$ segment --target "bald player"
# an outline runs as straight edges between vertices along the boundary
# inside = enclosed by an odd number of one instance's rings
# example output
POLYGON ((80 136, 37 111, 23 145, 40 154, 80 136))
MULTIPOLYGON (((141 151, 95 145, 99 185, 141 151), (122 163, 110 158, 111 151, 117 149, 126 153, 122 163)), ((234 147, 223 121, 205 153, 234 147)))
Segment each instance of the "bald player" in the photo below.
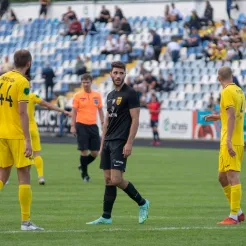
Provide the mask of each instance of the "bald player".
POLYGON ((102 100, 101 96, 98 92, 91 90, 92 82, 92 78, 90 74, 84 74, 81 79, 82 85, 83 90, 75 94, 73 101, 72 112, 71 133, 77 136, 78 149, 80 152, 80 164, 79 169, 81 170, 81 174, 82 178, 85 182, 89 182, 90 178, 88 174, 88 165, 94 161, 98 154, 100 147, 100 139, 99 132, 97 124, 97 115, 98 111, 102 126, 104 121, 104 116, 102 106, 102 100))
POLYGON ((244 215, 241 209, 241 201, 242 191, 240 179, 241 165, 243 159, 244 149, 244 123, 245 101, 245 96, 241 88, 236 85, 232 82, 232 70, 228 67, 221 67, 218 72, 218 78, 223 88, 221 95, 220 109, 221 107, 220 115, 209 115, 205 117, 206 121, 212 121, 221 120, 221 134, 219 160, 219 181, 224 191, 224 193, 230 204, 230 212, 229 216, 219 223, 221 225, 234 225, 245 220, 244 215))

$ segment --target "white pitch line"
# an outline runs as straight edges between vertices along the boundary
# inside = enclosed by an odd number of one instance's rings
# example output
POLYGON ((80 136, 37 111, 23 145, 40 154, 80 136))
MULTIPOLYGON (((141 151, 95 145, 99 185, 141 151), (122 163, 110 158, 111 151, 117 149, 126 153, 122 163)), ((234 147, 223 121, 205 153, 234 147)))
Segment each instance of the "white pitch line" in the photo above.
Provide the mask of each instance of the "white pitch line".
MULTIPOLYGON (((93 231, 89 230, 57 230, 37 231, 31 231, 29 232, 40 233, 84 233, 103 232, 101 231, 108 232, 126 231, 128 232, 135 231, 133 232, 140 231, 166 231, 185 230, 225 230, 240 229, 244 229, 237 226, 226 227, 222 226, 214 227, 202 227, 197 226, 199 227, 173 227, 147 228, 135 229, 135 228, 131 230, 132 229, 118 228, 111 228, 93 231)), ((29 231, 0 231, 0 234, 9 234, 22 233, 26 233, 29 231)), ((90 225, 91 228, 95 226, 91 225, 90 225)))

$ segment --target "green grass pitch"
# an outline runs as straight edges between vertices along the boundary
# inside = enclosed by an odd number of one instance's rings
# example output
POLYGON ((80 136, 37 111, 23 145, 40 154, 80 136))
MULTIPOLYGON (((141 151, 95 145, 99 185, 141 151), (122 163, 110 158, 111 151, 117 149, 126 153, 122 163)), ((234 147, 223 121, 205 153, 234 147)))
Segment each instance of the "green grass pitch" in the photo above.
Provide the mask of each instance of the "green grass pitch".
MULTIPOLYGON (((91 226, 84 224, 101 216, 104 187, 103 174, 99 167, 99 159, 92 164, 89 171, 92 179, 91 183, 83 183, 77 168, 79 161, 79 154, 74 145, 58 145, 44 144, 42 154, 44 159, 45 169, 46 187, 37 185, 37 175, 34 167, 32 171, 32 188, 33 192, 32 221, 38 225, 45 228, 46 232, 20 232, 20 210, 18 200, 18 194, 16 170, 12 170, 10 182, 0 194, 0 245, 9 246, 17 245, 21 246, 33 245, 53 246, 84 245, 113 245, 122 246, 143 245, 190 246, 246 245, 246 222, 232 227, 219 226, 215 224, 229 214, 229 207, 217 180, 217 169, 218 151, 150 148, 133 148, 133 154, 129 159, 125 177, 133 183, 143 196, 149 199, 151 203, 149 219, 144 225, 138 225, 138 207, 125 193, 119 190, 113 213, 113 225, 107 226, 91 226)), ((246 210, 245 182, 246 172, 243 166, 242 176, 243 192, 242 207, 246 210)))

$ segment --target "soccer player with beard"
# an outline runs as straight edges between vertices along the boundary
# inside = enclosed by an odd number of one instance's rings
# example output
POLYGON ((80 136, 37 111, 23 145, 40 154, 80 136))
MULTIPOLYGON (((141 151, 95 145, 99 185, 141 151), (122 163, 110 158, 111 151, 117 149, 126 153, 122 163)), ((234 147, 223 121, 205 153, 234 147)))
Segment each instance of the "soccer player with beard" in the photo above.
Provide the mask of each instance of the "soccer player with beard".
POLYGON ((125 64, 121 62, 113 62, 111 65, 111 73, 110 73, 115 89, 107 95, 107 111, 106 118, 104 122, 100 151, 101 159, 100 168, 104 170, 105 188, 103 207, 103 214, 98 220, 86 223, 91 225, 102 224, 112 224, 111 214, 117 193, 117 187, 121 189, 132 199, 139 205, 139 223, 142 224, 147 220, 148 216, 149 205, 150 205, 149 201, 143 198, 133 185, 132 183, 124 179, 123 175, 125 171, 127 159, 132 153, 132 146, 138 129, 139 123, 140 104, 137 92, 124 83, 126 72, 125 64))

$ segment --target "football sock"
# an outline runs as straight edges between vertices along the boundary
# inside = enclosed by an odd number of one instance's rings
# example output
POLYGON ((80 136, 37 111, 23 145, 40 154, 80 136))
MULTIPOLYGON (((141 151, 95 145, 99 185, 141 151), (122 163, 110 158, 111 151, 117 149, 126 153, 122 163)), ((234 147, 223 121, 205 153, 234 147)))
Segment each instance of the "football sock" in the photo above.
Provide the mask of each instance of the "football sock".
POLYGON ((124 190, 124 192, 140 206, 144 205, 145 203, 145 199, 143 199, 139 193, 135 188, 132 183, 129 182, 127 187, 124 190))
POLYGON ((241 184, 236 184, 238 185, 231 186, 231 208, 230 217, 235 216, 237 218, 238 213, 240 209, 241 196, 242 196, 241 184))
POLYGON ((156 141, 156 135, 154 131, 153 132, 153 140, 156 141))
POLYGON ((2 190, 4 185, 2 181, 0 179, 0 192, 2 190))
POLYGON ((113 205, 115 201, 117 194, 117 187, 115 186, 105 186, 104 200, 103 207, 103 213, 102 217, 106 219, 107 219, 111 218, 111 216, 113 205))
POLYGON ((158 131, 155 132, 156 136, 156 141, 159 141, 159 135, 158 131))
POLYGON ((231 203, 231 185, 226 185, 228 186, 223 187, 224 193, 229 202, 230 205, 231 203))
POLYGON ((36 169, 37 169, 38 177, 43 177, 43 160, 41 156, 37 156, 34 158, 36 169))
POLYGON ((87 157, 87 165, 88 165, 95 160, 95 156, 94 158, 90 153, 87 157))
POLYGON ((87 173, 87 156, 80 156, 80 164, 82 172, 82 175, 83 173, 86 177, 87 173))
POLYGON ((24 185, 19 185, 19 200, 21 209, 22 221, 29 221, 30 219, 30 211, 32 199, 32 195, 31 186, 26 184, 22 184, 24 185))

